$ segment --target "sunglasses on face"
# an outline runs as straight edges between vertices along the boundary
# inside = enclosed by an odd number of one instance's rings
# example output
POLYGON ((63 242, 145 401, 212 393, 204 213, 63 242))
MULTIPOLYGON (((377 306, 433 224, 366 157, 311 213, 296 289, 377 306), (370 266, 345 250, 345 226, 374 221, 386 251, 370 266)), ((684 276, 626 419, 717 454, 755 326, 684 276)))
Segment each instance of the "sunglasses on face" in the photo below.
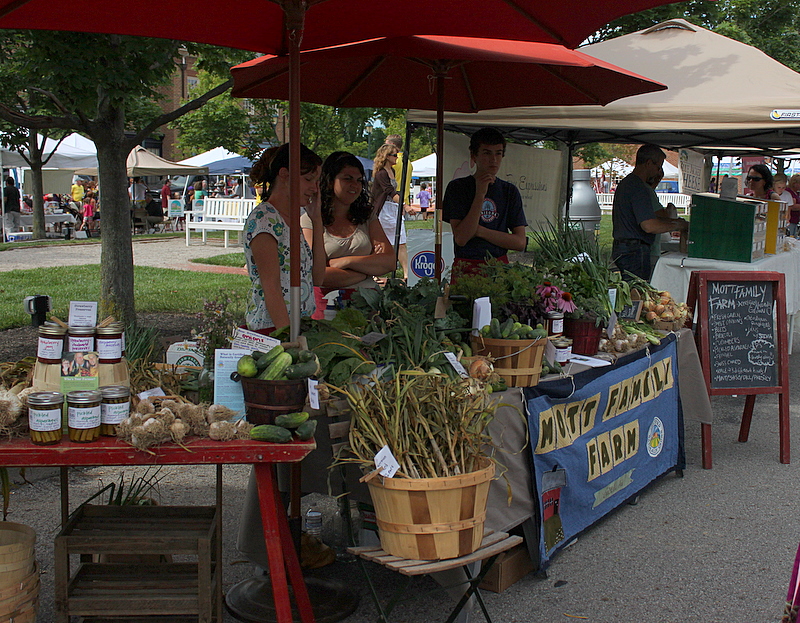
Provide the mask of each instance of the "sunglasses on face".
POLYGON ((760 181, 764 179, 763 177, 753 176, 747 176, 746 179, 748 181, 760 181))

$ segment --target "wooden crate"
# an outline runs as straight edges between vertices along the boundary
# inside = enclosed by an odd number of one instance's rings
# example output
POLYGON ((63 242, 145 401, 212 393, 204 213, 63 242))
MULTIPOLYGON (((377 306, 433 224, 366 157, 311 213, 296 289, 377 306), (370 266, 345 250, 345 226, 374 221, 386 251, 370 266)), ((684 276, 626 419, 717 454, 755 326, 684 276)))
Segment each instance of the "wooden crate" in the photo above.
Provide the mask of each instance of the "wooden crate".
POLYGON ((68 623, 70 615, 99 620, 124 620, 132 617, 157 616, 159 621, 190 620, 202 623, 222 622, 221 546, 217 507, 123 506, 101 506, 85 505, 76 511, 55 540, 55 599, 58 622, 68 623), (126 564, 94 561, 103 559, 104 554, 141 555, 144 561, 152 561, 152 555, 182 556, 181 562, 152 563, 148 562, 126 564), (70 555, 81 555, 81 561, 74 573, 70 573, 70 555))

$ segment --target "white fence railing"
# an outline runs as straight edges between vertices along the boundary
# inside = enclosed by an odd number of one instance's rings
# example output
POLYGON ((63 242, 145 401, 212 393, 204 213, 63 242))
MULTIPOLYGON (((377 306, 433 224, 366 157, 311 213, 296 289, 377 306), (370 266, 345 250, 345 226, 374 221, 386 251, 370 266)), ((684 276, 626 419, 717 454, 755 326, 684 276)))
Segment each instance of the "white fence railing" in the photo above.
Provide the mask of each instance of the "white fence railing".
MULTIPOLYGON (((675 205, 680 215, 685 216, 689 214, 691 201, 691 196, 679 193, 657 193, 660 203, 665 207, 670 203, 675 205)), ((610 214, 612 210, 614 193, 597 193, 598 202, 602 213, 606 214, 610 214)))

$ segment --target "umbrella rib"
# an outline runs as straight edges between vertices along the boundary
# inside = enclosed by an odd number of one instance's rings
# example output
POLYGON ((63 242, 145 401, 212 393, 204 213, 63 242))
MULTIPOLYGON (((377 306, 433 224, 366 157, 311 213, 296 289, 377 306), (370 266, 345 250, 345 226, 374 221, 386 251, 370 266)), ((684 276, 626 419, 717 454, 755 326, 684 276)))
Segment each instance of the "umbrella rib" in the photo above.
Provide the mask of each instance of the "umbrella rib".
POLYGON ((371 65, 357 78, 352 82, 342 95, 338 97, 334 105, 337 106, 346 106, 346 101, 360 85, 382 65, 388 56, 384 55, 375 59, 371 65))
POLYGON ((248 84, 237 91, 242 92, 248 91, 267 83, 273 79, 278 78, 287 74, 289 70, 289 66, 285 66, 265 76, 260 76, 248 84))
POLYGON ((462 64, 460 68, 463 80, 464 86, 467 92, 472 110, 476 112, 478 111, 477 103, 476 103, 471 83, 466 71, 466 65, 462 64))
POLYGON ((31 0, 14 0, 8 4, 0 10, 0 19, 5 17, 19 8, 27 4, 31 0))
POLYGON ((534 24, 544 32, 553 38, 558 43, 562 45, 568 45, 563 37, 537 19, 529 12, 524 9, 516 2, 512 0, 505 0, 506 4, 507 4, 522 15, 530 22, 534 24))
POLYGON ((552 67, 545 64, 541 64, 540 67, 564 83, 585 96, 595 104, 601 104, 601 100, 595 95, 562 75, 552 67))

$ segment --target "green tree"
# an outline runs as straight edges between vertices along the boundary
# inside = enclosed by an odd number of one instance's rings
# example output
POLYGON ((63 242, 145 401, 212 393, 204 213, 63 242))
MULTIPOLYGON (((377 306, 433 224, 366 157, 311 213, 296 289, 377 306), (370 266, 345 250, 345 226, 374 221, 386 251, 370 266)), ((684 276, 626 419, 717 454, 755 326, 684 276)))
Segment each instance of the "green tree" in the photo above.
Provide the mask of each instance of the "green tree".
MULTIPOLYGON (((127 114, 134 106, 139 113, 147 107, 134 105, 133 101, 158 99, 158 87, 168 83, 176 70, 179 47, 184 46, 195 56, 206 50, 210 57, 209 66, 222 66, 220 60, 225 54, 220 49, 168 40, 91 34, 42 31, 1 31, 0 36, 0 63, 5 89, 17 93, 42 93, 59 112, 46 115, 17 105, 0 104, 0 117, 14 125, 34 130, 49 129, 80 132, 94 140, 98 152, 99 180, 102 194, 101 311, 127 322, 135 322, 133 263, 126 161, 129 152, 160 127, 199 107, 230 88, 232 80, 227 80, 174 110, 137 121, 135 128, 127 114)), ((204 68, 202 56, 197 67, 204 68)))

